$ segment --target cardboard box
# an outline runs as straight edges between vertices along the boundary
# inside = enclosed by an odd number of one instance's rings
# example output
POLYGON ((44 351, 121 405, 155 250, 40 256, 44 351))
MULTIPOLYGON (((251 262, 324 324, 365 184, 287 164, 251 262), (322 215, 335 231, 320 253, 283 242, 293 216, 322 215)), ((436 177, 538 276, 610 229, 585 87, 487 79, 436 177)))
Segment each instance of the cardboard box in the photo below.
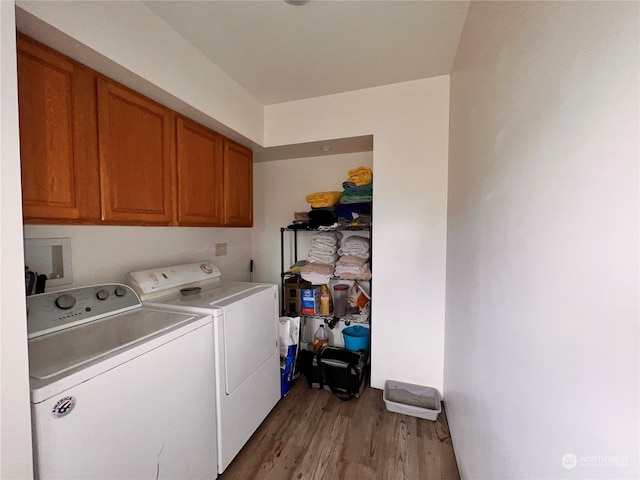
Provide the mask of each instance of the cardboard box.
POLYGON ((299 298, 285 298, 285 312, 290 313, 301 313, 301 299, 299 298))
POLYGON ((320 285, 315 287, 307 288, 303 288, 301 291, 301 312, 307 314, 314 314, 319 312, 320 306, 320 299, 321 289, 320 285))
POLYGON ((285 311, 295 313, 302 313, 302 289, 311 288, 311 283, 303 280, 298 276, 285 279, 284 288, 285 311))

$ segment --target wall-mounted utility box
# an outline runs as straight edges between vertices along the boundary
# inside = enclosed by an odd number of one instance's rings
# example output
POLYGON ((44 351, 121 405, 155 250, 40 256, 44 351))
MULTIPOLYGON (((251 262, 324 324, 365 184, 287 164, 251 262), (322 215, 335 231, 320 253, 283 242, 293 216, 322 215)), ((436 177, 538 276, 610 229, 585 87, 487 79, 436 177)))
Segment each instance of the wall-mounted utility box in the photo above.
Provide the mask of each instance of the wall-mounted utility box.
POLYGON ((54 287, 73 283, 73 279, 71 257, 71 243, 70 238, 25 238, 24 245, 25 267, 28 267, 30 271, 47 276, 46 285, 54 287))

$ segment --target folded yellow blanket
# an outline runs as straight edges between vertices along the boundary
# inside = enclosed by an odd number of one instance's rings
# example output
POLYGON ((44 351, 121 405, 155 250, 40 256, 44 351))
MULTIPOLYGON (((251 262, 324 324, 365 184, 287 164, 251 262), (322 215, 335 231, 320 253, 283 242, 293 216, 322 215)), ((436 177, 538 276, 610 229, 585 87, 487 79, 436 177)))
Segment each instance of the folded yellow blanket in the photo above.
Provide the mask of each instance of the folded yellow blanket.
POLYGON ((371 183, 372 179, 372 170, 365 166, 360 166, 356 168, 348 171, 348 181, 353 183, 357 186, 365 185, 371 183))
POLYGON ((335 205, 340 199, 342 192, 335 192, 332 191, 328 192, 318 192, 310 194, 306 196, 306 202, 311 204, 312 207, 317 208, 322 208, 331 207, 335 205))

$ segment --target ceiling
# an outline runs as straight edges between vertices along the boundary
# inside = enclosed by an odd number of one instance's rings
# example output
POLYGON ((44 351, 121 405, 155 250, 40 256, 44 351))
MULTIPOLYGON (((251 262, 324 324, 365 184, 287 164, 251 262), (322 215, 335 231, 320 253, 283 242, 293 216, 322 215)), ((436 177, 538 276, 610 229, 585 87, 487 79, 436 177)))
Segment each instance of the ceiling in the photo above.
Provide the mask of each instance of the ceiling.
MULTIPOLYGON (((292 5, 282 0, 142 0, 143 4, 264 105, 269 105, 442 75, 450 73, 469 5, 469 0, 311 0, 302 5, 292 5)), ((263 148, 212 119, 208 124, 198 117, 192 117, 229 137, 252 148, 255 162, 373 151, 373 135, 263 148)), ((83 56, 75 57, 81 50, 64 50, 59 36, 36 18, 18 7, 15 12, 18 29, 47 44, 49 40, 63 52, 80 61, 86 60, 83 56)), ((135 89, 140 79, 123 73, 124 77, 113 77, 135 89)), ((179 103, 169 105, 179 111, 179 103)), ((101 72, 93 63, 85 63, 101 72)), ((181 112, 189 117, 194 112, 181 112)))
POLYGON ((145 5, 262 103, 266 105, 437 76, 450 73, 468 8, 469 1, 450 1, 356 0, 351 1, 313 0, 303 5, 292 5, 282 0, 247 1, 243 0, 211 1, 144 1, 145 5))

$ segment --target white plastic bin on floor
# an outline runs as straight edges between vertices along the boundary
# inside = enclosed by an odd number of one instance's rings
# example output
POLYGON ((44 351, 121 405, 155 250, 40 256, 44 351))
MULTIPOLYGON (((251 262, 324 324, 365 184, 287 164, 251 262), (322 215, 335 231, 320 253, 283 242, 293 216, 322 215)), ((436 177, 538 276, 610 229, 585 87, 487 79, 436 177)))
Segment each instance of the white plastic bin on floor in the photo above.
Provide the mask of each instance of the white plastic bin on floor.
POLYGON ((416 385, 393 380, 386 380, 383 395, 383 399, 386 405, 388 411, 399 413, 429 420, 435 421, 441 411, 441 397, 439 391, 432 387, 416 385))

